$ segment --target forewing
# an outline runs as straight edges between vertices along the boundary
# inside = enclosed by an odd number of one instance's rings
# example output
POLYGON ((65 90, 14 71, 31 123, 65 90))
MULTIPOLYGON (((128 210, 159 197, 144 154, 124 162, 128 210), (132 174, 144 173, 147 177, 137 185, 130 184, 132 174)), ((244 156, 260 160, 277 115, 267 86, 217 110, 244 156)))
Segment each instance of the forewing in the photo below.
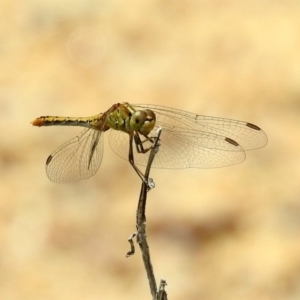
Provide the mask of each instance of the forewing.
MULTIPOLYGON (((236 142, 245 150, 251 150, 260 148, 266 145, 268 140, 264 131, 260 128, 252 123, 229 119, 223 118, 200 115, 172 108, 156 105, 138 104, 133 106, 138 109, 150 109, 154 111, 157 117, 157 125, 163 127, 161 128, 167 127, 171 130, 176 131, 179 127, 183 132, 192 128, 203 133, 221 136, 229 138, 236 142), (172 124, 174 128, 171 128, 172 124)), ((212 146, 220 149, 218 145, 212 146)), ((227 148, 226 145, 224 151, 227 148)))
POLYGON ((85 179, 95 174, 101 165, 103 154, 103 136, 101 131, 90 129, 90 128, 82 130, 81 134, 70 140, 61 146, 49 156, 46 162, 46 172, 50 180, 54 182, 73 182, 81 179, 85 179))
MULTIPOLYGON (((158 127, 162 127, 162 134, 160 140, 160 149, 153 163, 152 167, 163 168, 210 168, 227 166, 240 163, 245 159, 245 150, 253 149, 263 147, 267 142, 266 134, 258 127, 250 123, 228 119, 204 116, 198 115, 175 109, 161 106, 144 105, 133 105, 137 109, 150 109, 154 111, 157 119, 155 129, 148 135, 153 137, 158 127)), ((128 160, 129 139, 128 135, 118 131, 111 130, 109 137, 109 141, 112 149, 120 156, 128 160)), ((134 158, 136 164, 147 165, 148 153, 139 153, 134 150, 134 158)), ((151 142, 145 141, 143 145, 145 149, 151 147, 151 142)))

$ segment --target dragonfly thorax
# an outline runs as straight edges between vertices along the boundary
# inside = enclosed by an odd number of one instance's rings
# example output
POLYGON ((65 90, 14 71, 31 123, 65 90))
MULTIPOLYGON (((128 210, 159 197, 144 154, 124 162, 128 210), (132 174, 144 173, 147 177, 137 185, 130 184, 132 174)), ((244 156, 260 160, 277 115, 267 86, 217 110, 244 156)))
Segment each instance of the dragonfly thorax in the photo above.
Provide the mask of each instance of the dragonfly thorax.
POLYGON ((129 126, 132 131, 135 131, 140 133, 145 136, 146 136, 151 132, 155 125, 156 121, 156 117, 153 111, 148 109, 144 110, 141 110, 133 112, 131 117, 130 118, 129 126))

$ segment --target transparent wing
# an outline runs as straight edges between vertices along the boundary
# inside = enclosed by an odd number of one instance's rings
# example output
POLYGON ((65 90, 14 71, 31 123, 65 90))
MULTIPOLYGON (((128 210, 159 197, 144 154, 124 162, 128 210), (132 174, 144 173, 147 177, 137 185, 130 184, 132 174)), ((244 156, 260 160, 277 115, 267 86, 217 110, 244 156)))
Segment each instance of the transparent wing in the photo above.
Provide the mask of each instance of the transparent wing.
MULTIPOLYGON (((245 150, 256 149, 264 146, 267 142, 267 136, 260 128, 250 123, 222 118, 203 116, 194 114, 180 110, 161 106, 139 104, 133 106, 137 109, 150 109, 154 111, 157 119, 155 128, 149 136, 154 136, 158 126, 163 128, 160 142, 161 146, 152 166, 159 168, 210 168, 227 166, 240 163, 245 159, 245 150)), ((111 130, 109 137, 109 141, 112 149, 120 156, 128 160, 128 143, 129 139, 127 135, 117 131, 111 130)), ((148 154, 143 154, 135 152, 134 154, 135 164, 146 165, 148 158, 148 154)), ((148 140, 143 143, 144 149, 152 146, 148 140)))
POLYGON ((83 130, 81 134, 70 140, 60 147, 49 156, 46 162, 46 172, 50 180, 54 182, 73 182, 81 179, 85 179, 95 174, 99 168, 101 164, 103 156, 103 137, 100 131, 87 128, 83 130))

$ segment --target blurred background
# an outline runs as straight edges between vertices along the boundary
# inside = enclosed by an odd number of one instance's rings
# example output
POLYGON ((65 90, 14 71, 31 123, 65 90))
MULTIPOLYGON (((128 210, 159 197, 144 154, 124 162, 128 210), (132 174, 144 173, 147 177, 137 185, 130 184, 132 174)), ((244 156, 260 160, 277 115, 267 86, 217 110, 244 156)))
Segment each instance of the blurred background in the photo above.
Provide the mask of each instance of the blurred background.
POLYGON ((247 153, 247 160, 241 165, 218 169, 151 170, 157 187, 148 194, 147 219, 148 237, 156 279, 166 278, 169 300, 198 299, 300 299, 300 162, 299 158, 300 104, 300 1, 226 1, 184 0, 120 1, 71 0, 57 1, 27 0, 15 1, 1 0, 0 5, 0 216, 0 299, 57 299, 71 300, 151 299, 149 288, 139 249, 133 257, 125 258, 129 245, 126 239, 135 231, 135 216, 141 182, 128 162, 118 157, 110 148, 106 136, 104 158, 100 170, 90 179, 71 184, 55 184, 49 181, 45 172, 45 159, 60 145, 80 133, 81 128, 65 127, 32 127, 30 122, 41 115, 88 116, 105 111, 114 103, 122 102, 159 104, 201 114, 244 120, 262 127, 268 135, 269 143, 265 148, 247 153))

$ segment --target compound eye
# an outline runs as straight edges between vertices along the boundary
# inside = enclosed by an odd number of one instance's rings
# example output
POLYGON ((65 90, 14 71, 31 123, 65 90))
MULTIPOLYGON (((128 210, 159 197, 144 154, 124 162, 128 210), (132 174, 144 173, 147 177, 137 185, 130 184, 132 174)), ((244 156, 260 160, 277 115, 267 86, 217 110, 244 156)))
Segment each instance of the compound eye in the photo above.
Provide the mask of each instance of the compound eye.
POLYGON ((135 131, 139 131, 141 129, 145 122, 147 117, 147 115, 145 111, 135 111, 132 116, 130 121, 130 125, 131 129, 135 131))
POLYGON ((145 110, 146 115, 147 115, 145 119, 144 123, 141 129, 140 130, 141 133, 146 136, 152 131, 155 125, 156 121, 156 117, 153 111, 149 109, 145 110))
POLYGON ((145 121, 146 115, 143 113, 139 113, 141 114, 136 115, 134 119, 136 124, 143 124, 145 121))

